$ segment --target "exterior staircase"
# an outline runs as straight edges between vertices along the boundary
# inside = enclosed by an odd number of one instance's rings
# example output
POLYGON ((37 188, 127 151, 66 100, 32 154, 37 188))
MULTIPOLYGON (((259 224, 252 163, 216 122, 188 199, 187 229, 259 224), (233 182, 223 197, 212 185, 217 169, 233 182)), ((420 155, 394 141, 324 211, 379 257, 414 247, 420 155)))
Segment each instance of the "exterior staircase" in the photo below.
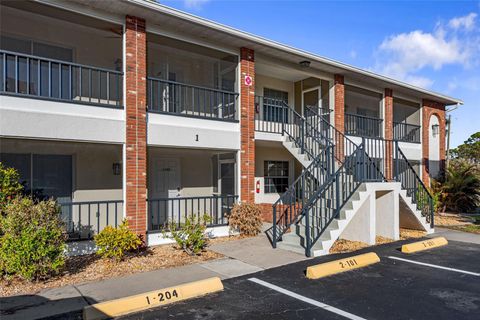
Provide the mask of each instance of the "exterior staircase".
MULTIPOLYGON (((328 254, 331 247, 340 236, 370 194, 365 184, 373 182, 386 182, 383 167, 371 158, 368 153, 372 140, 367 148, 365 141, 357 145, 331 125, 325 118, 312 109, 307 109, 304 116, 299 115, 291 107, 285 106, 288 122, 283 124, 284 146, 304 167, 302 174, 295 180, 273 205, 273 225, 269 233, 273 246, 305 254, 310 257, 328 254)), ((402 190, 400 194, 403 201, 426 231, 431 232, 433 225, 433 202, 430 194, 396 143, 395 144, 394 156, 391 160, 396 173, 394 181, 401 182, 402 190)))

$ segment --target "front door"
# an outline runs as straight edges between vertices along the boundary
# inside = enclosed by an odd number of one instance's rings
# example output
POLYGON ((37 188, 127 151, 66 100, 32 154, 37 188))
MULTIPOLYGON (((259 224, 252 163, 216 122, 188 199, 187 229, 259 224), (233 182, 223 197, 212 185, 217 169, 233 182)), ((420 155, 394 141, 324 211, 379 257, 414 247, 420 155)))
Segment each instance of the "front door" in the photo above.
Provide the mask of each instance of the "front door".
POLYGON ((149 196, 151 198, 168 198, 175 197, 179 196, 180 181, 179 168, 180 167, 178 159, 159 158, 154 160, 153 167, 153 172, 154 174, 152 184, 152 191, 149 196))
POLYGON ((150 184, 151 187, 149 191, 149 215, 151 220, 150 225, 152 229, 158 229, 169 221, 171 222, 175 221, 180 223, 181 217, 179 212, 180 206, 179 194, 180 186, 180 164, 179 159, 169 158, 159 158, 154 160, 151 167, 153 175, 150 184))

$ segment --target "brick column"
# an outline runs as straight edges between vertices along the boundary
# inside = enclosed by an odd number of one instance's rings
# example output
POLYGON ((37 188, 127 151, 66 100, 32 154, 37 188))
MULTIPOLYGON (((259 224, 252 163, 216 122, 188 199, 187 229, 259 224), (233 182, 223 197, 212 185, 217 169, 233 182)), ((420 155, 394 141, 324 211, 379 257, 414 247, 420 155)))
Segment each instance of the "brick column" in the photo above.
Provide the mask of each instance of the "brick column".
POLYGON ((255 97, 255 72, 254 51, 247 48, 241 48, 241 53, 240 70, 241 68, 240 113, 241 141, 241 188, 240 197, 243 202, 254 203, 255 181, 255 133, 254 129, 255 97), (248 76, 253 80, 250 84, 246 84, 245 78, 248 76))
POLYGON ((446 155, 445 150, 446 126, 446 120, 445 105, 434 101, 424 99, 422 105, 422 162, 423 166, 422 173, 422 180, 426 186, 430 186, 429 165, 429 140, 430 120, 432 116, 437 116, 439 120, 439 143, 440 171, 444 170, 445 159, 446 155))
MULTIPOLYGON (((336 129, 342 133, 344 133, 345 121, 345 95, 344 76, 336 74, 334 77, 334 125, 336 129)), ((344 142, 343 137, 339 136, 335 136, 335 141, 336 147, 335 146, 336 157, 341 160, 344 156, 344 142)))
POLYGON ((126 52, 125 57, 125 64, 126 68, 125 73, 125 93, 126 99, 125 103, 126 113, 126 162, 125 166, 126 182, 126 197, 125 201, 126 215, 130 228, 145 238, 147 227, 146 192, 146 158, 147 154, 146 125, 146 43, 145 20, 136 17, 126 16, 125 47, 126 52))
POLYGON ((385 176, 387 180, 393 180, 394 176, 393 169, 393 141, 393 93, 392 89, 386 88, 384 98, 384 127, 385 125, 384 137, 386 141, 385 146, 385 176))

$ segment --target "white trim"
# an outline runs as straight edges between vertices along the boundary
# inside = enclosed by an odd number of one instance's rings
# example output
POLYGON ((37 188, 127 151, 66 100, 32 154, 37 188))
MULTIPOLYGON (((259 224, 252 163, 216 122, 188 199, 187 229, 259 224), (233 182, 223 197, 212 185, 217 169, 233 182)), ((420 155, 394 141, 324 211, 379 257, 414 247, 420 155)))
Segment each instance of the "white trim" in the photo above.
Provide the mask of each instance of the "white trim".
POLYGON ((315 306, 331 312, 349 319, 356 320, 366 320, 366 319, 334 307, 318 301, 312 299, 282 288, 264 281, 257 278, 249 278, 248 280, 270 289, 281 293, 288 296, 304 302, 315 306))
POLYGON ((466 274, 480 277, 480 273, 477 273, 458 269, 440 266, 437 265, 420 262, 406 259, 392 256, 388 256, 388 258, 392 259, 406 262, 419 265, 426 266, 439 269, 455 272, 462 273, 466 274))

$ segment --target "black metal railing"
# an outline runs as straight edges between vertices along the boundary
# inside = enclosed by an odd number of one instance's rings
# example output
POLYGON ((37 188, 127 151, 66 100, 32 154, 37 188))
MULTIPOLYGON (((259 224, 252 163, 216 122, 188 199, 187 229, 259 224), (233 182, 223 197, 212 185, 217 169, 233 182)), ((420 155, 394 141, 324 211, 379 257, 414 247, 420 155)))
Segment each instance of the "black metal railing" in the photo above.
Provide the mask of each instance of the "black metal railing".
POLYGON ((122 72, 41 57, 0 50, 0 94, 24 96, 52 100, 105 106, 119 108, 123 108, 123 76, 122 72))
POLYGON ((399 147, 398 141, 395 142, 394 171, 395 181, 401 182, 402 188, 406 190, 407 196, 411 197, 413 202, 418 210, 419 210, 433 229, 434 225, 434 203, 433 198, 428 189, 424 184, 404 154, 399 147))
POLYGON ((308 201, 303 209, 303 214, 305 218, 305 248, 307 257, 311 255, 311 250, 313 246, 333 220, 338 217, 343 207, 362 183, 366 181, 384 181, 384 177, 370 157, 366 153, 363 145, 360 145, 353 153, 345 157, 345 161, 329 180, 320 188, 314 196, 308 201))
POLYGON ((283 130, 283 126, 285 123, 289 123, 289 117, 288 106, 283 100, 271 98, 260 96, 255 96, 255 131, 261 132, 276 133, 282 134, 283 130))
POLYGON ((356 114, 345 113, 345 134, 350 135, 364 137, 379 137, 381 136, 383 120, 379 118, 364 116, 356 114))
POLYGON ((66 230, 70 240, 77 240, 92 239, 94 235, 101 231, 107 226, 117 227, 123 221, 123 200, 109 200, 107 201, 93 201, 71 202, 59 203, 62 218, 64 221, 66 226, 66 230))
POLYGON ((413 143, 420 143, 421 141, 421 126, 411 124, 394 122, 393 125, 393 136, 394 140, 413 143))
POLYGON ((274 247, 291 225, 296 222, 302 211, 305 204, 326 181, 329 177, 334 169, 334 164, 332 161, 333 146, 326 146, 320 153, 318 157, 314 159, 310 165, 302 171, 302 173, 288 188, 272 206, 273 212, 272 242, 274 247))
POLYGON ((301 175, 292 183, 272 206, 273 218, 273 223, 271 235, 272 243, 274 247, 291 225, 298 220, 304 206, 305 202, 309 200, 312 196, 325 182, 335 170, 334 154, 334 147, 330 137, 330 130, 327 122, 323 116, 310 109, 304 118, 287 106, 285 106, 286 114, 291 121, 288 123, 284 123, 282 131, 288 138, 292 142, 301 149, 303 154, 307 155, 311 163, 303 170, 301 175))
POLYGON ((153 112, 195 117, 222 120, 236 121, 237 105, 238 93, 186 84, 152 77, 148 77, 148 111, 153 112))
POLYGON ((214 195, 212 196, 184 197, 148 199, 149 231, 162 231, 169 228, 176 228, 180 227, 187 217, 195 216, 197 218, 202 218, 205 214, 209 216, 210 220, 207 224, 208 227, 227 225, 228 221, 228 216, 231 210, 238 199, 238 195, 214 195))

